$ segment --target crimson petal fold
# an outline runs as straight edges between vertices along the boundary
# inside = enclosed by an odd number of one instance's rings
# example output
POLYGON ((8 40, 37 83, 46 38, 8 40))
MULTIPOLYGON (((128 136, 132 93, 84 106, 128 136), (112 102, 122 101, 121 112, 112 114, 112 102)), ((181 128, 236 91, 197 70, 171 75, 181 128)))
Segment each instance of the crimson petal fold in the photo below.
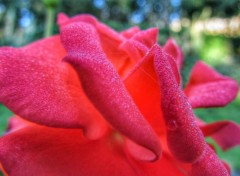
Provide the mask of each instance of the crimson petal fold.
POLYGON ((138 144, 146 148, 154 153, 154 157, 150 156, 147 160, 154 160, 158 158, 161 153, 160 141, 158 140, 157 136, 151 127, 141 114, 134 102, 128 93, 116 70, 109 60, 108 60, 101 47, 98 36, 93 26, 86 23, 75 23, 67 26, 61 30, 61 36, 62 42, 68 54, 64 60, 70 63, 76 70, 80 78, 84 90, 89 98, 95 106, 102 114, 105 119, 115 128, 123 134, 138 144))
POLYGON ((118 49, 120 45, 125 39, 126 38, 111 28, 97 20, 94 16, 87 14, 83 14, 74 16, 70 18, 66 15, 62 13, 61 12, 58 16, 58 24, 60 28, 60 30, 64 28, 66 26, 70 24, 79 23, 77 22, 82 22, 90 24, 94 27, 99 35, 100 41, 104 51, 107 56, 118 71, 122 70, 121 69, 125 64, 127 60, 127 55, 122 51, 118 49))
MULTIPOLYGON (((168 55, 163 52, 160 47, 157 47, 156 50, 154 61, 155 70, 157 74, 160 86, 161 96, 161 102, 163 114, 167 128, 167 137, 168 145, 171 151, 176 158, 184 162, 194 163, 202 154, 205 148, 206 144, 202 133, 196 124, 193 112, 190 105, 175 78, 173 68, 170 63, 168 55)), ((174 68, 177 69, 177 67, 174 68)))

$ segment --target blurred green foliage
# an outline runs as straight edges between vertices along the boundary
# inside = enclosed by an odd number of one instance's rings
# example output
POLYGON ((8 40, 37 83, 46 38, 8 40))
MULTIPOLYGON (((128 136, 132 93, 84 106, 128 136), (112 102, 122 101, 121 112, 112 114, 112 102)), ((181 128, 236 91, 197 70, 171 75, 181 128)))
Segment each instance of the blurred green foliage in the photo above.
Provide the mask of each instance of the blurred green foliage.
POLYGON ((0 136, 6 131, 8 119, 12 114, 13 113, 6 108, 6 107, 1 104, 0 105, 0 118, 1 116, 0 121, 0 136))

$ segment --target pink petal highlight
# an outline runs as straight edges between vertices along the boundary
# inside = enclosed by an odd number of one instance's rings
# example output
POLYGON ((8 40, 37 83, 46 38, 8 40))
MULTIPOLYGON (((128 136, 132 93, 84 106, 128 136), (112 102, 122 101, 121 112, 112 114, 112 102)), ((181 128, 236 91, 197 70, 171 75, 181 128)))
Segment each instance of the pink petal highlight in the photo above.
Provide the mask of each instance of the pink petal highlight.
POLYGON ((64 61, 71 63, 78 73, 83 87, 87 95, 95 106, 102 114, 107 121, 115 128, 135 142, 153 152, 155 157, 150 160, 154 160, 158 158, 161 152, 160 144, 158 139, 152 128, 144 118, 140 112, 132 99, 129 95, 113 65, 108 60, 101 47, 98 36, 94 28, 90 25, 86 23, 74 23, 62 29, 61 34, 62 41, 68 53, 64 61))
POLYGON ((8 122, 8 126, 7 133, 11 133, 17 130, 24 128, 28 126, 34 125, 34 123, 32 123, 23 119, 18 116, 14 116, 10 118, 8 122))
POLYGON ((203 154, 199 160, 192 165, 192 169, 190 173, 190 176, 230 176, 227 169, 222 162, 217 156, 213 150, 208 146, 207 146, 203 154))
POLYGON ((168 56, 158 47, 155 54, 154 63, 155 68, 159 81, 161 93, 161 102, 163 114, 167 128, 167 135, 168 145, 171 151, 176 158, 184 162, 188 162, 192 163, 198 160, 198 159, 202 154, 206 145, 204 139, 203 135, 200 130, 196 124, 193 112, 190 105, 175 78, 173 68, 170 64, 168 60, 168 56))
POLYGON ((209 107, 213 107, 224 106, 231 102, 233 100, 234 100, 237 95, 238 91, 238 86, 237 81, 234 80, 228 77, 222 75, 217 72, 213 69, 202 62, 198 61, 195 65, 191 72, 190 79, 184 91, 188 98, 193 108, 209 107))

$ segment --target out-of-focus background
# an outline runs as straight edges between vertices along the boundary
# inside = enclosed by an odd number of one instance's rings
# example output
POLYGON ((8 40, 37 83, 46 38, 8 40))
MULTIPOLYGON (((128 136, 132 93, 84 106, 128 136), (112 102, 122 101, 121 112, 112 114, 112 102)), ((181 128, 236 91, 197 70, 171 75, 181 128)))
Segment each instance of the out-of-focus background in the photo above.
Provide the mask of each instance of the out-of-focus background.
MULTIPOLYGON (((183 83, 186 83, 191 68, 198 59, 202 59, 223 74, 233 77, 240 83, 240 0, 141 0, 41 0, 0 0, 0 46, 9 45, 18 47, 40 38, 58 33, 58 28, 55 22, 57 13, 63 12, 71 16, 81 13, 89 13, 94 15, 99 19, 118 31, 123 30, 131 26, 138 25, 143 29, 156 26, 160 29, 159 43, 164 44, 168 37, 173 37, 182 48, 185 56, 185 60, 182 73, 183 77, 183 83)), ((217 108, 201 109, 195 110, 196 115, 208 122, 212 122, 217 120, 230 119, 240 124, 240 94, 236 100, 224 108, 217 108)), ((217 149, 219 156, 230 164, 233 169, 233 175, 240 175, 240 147, 235 147, 230 150, 225 152, 218 148, 217 149)), ((12 114, 7 108, 0 104, 0 134, 2 135, 6 129, 8 119, 12 114)), ((208 139, 211 143, 211 139, 208 139)))

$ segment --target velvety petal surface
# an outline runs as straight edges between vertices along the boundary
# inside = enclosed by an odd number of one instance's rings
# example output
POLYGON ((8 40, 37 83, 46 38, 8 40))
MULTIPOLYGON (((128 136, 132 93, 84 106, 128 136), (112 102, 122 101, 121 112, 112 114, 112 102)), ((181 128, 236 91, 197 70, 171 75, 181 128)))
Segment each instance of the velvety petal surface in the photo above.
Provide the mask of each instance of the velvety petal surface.
POLYGON ((188 98, 190 103, 191 104, 193 108, 209 107, 213 107, 224 106, 231 102, 237 95, 238 91, 238 86, 237 81, 230 78, 222 75, 217 72, 213 69, 202 62, 198 61, 193 68, 190 77, 190 79, 184 91, 188 98))
POLYGON ((68 53, 64 60, 71 63, 78 73, 84 90, 97 109, 101 112, 103 116, 113 127, 138 144, 151 151, 154 155, 149 156, 148 160, 154 160, 158 158, 161 152, 161 149, 159 141, 153 130, 141 113, 128 93, 122 81, 114 67, 109 61, 103 51, 96 31, 92 26, 86 23, 75 23, 69 25, 62 29, 61 34, 62 41, 68 53))
MULTIPOLYGON (((161 98, 159 88, 158 79, 154 69, 154 65, 153 62, 156 51, 157 45, 154 45, 138 63, 134 67, 124 79, 124 83, 129 92, 133 98, 135 102, 144 116, 159 135, 164 135, 166 131, 165 123, 162 117, 161 103, 160 98, 161 98)), ((171 67, 175 68, 174 76, 179 85, 180 83, 180 79, 178 71, 176 68, 176 65, 172 59, 170 59, 171 67)))
POLYGON ((238 145, 240 145, 240 128, 239 124, 236 123, 231 121, 217 121, 219 122, 215 122, 208 124, 207 124, 200 126, 205 136, 211 136, 218 144, 223 150, 226 150, 238 145))
POLYGON ((120 44, 125 40, 125 37, 106 25, 98 21, 94 16, 86 14, 77 15, 73 17, 69 18, 69 17, 62 13, 61 12, 58 16, 58 23, 61 29, 67 25, 76 23, 80 22, 84 22, 92 25, 96 30, 99 36, 101 45, 102 46, 104 51, 108 58, 119 72, 120 73, 121 73, 122 69, 128 61, 128 58, 126 54, 122 51, 117 48, 121 45, 120 44))
POLYGON ((60 61, 66 54, 65 49, 60 44, 59 37, 53 37, 44 39, 25 47, 19 49, 8 47, 4 47, 0 49, 0 101, 16 114, 30 121, 49 126, 68 128, 83 128, 88 136, 94 138, 103 134, 107 127, 100 114, 93 106, 82 91, 81 84, 75 71, 69 64, 60 61))
MULTIPOLYGON (((157 47, 155 53, 154 64, 155 68, 158 78, 160 86, 161 96, 161 107, 163 112, 163 116, 167 127, 167 135, 168 145, 170 150, 176 158, 180 160, 180 161, 192 163, 198 160, 198 159, 202 154, 206 146, 204 138, 202 133, 196 124, 193 112, 190 105, 175 78, 173 68, 169 61, 168 55, 163 52, 160 47, 157 47)), ((177 67, 174 68, 177 69, 177 67)))
POLYGON ((229 174, 227 169, 222 162, 217 156, 213 150, 208 146, 207 146, 203 154, 199 160, 193 164, 191 172, 190 171, 190 176, 228 176, 231 174, 229 174))
POLYGON ((52 128, 36 126, 27 127, 8 134, 0 139, 0 162, 7 173, 11 176, 33 176, 54 176, 52 175, 64 176, 68 175, 73 176, 77 175, 82 176, 94 176, 98 175, 111 176, 133 176, 137 175, 134 168, 128 162, 123 151, 121 149, 119 144, 110 136, 105 137, 98 140, 87 140, 82 134, 81 130, 63 129, 52 128))

